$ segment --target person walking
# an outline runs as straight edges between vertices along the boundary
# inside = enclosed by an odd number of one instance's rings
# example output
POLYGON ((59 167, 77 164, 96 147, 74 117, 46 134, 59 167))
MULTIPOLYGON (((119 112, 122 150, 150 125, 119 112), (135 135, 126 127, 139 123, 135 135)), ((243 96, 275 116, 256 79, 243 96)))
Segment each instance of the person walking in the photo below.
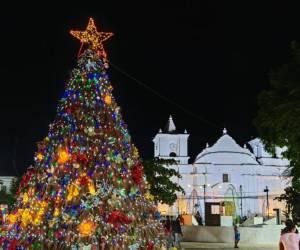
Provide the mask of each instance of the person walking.
POLYGON ((199 211, 198 210, 195 216, 196 221, 197 221, 199 226, 202 226, 203 225, 202 218, 199 211))
POLYGON ((300 236, 297 232, 297 230, 296 226, 293 222, 292 220, 288 219, 286 222, 286 227, 282 230, 280 239, 279 244, 279 249, 282 250, 299 250, 300 248, 300 236))
POLYGON ((237 225, 234 225, 234 233, 235 241, 234 248, 239 248, 238 245, 238 244, 240 240, 240 233, 238 229, 237 225))
POLYGON ((173 223, 174 242, 174 246, 178 249, 181 249, 181 243, 180 243, 182 239, 183 234, 182 233, 181 224, 180 215, 178 215, 178 216, 174 222, 173 223))

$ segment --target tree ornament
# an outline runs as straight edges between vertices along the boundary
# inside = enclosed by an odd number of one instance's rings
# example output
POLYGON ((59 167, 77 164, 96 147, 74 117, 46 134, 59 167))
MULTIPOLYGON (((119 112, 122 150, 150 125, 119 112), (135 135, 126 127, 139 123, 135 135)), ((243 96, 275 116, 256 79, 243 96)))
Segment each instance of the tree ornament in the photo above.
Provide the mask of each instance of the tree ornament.
POLYGON ((95 232, 96 225, 95 225, 93 221, 89 220, 88 220, 81 222, 78 227, 79 233, 82 235, 80 236, 86 237, 84 236, 89 236, 95 232))
POLYGON ((134 243, 134 244, 128 246, 129 248, 129 250, 138 250, 139 248, 139 244, 138 243, 134 243))
POLYGON ((106 95, 104 98, 105 103, 108 105, 110 105, 112 101, 111 98, 111 96, 110 95, 106 95))
POLYGON ((135 183, 139 185, 141 184, 143 176, 143 165, 142 167, 141 163, 139 163, 133 167, 132 170, 132 177, 135 183))
POLYGON ((132 221, 128 216, 121 211, 120 210, 116 210, 112 212, 111 212, 108 218, 108 223, 114 224, 115 227, 118 223, 130 224, 132 221))
POLYGON ((27 208, 25 209, 20 211, 21 219, 21 227, 25 228, 32 220, 32 217, 29 209, 27 208))
POLYGON ((147 244, 147 250, 153 250, 154 248, 154 242, 153 241, 149 241, 147 244))
POLYGON ((60 215, 60 211, 59 208, 55 208, 54 211, 53 216, 56 217, 60 215))
POLYGON ((87 65, 86 63, 86 68, 89 72, 90 71, 92 70, 90 69, 95 70, 97 65, 96 62, 92 61, 89 59, 87 65))
POLYGON ((40 161, 44 160, 43 159, 43 154, 39 152, 37 155, 37 159, 40 161))
POLYGON ((68 193, 67 197, 67 201, 71 201, 73 198, 78 196, 79 194, 79 186, 75 183, 70 184, 67 188, 68 193))
POLYGON ((101 56, 105 58, 106 58, 106 54, 104 49, 103 46, 103 42, 110 38, 114 34, 110 32, 98 32, 94 23, 94 20, 90 17, 88 25, 85 31, 70 31, 71 35, 72 35, 77 38, 82 42, 80 43, 84 43, 88 44, 91 49, 95 51, 101 56))
POLYGON ((15 224, 17 222, 18 216, 16 213, 11 213, 13 214, 9 214, 8 217, 8 223, 11 225, 15 224))
POLYGON ((138 150, 134 145, 133 148, 133 155, 134 159, 139 159, 139 154, 138 150))
POLYGON ((29 198, 27 193, 25 192, 23 195, 23 204, 26 204, 28 202, 29 198))
POLYGON ((69 156, 68 149, 66 148, 59 148, 58 151, 57 156, 58 154, 58 162, 59 164, 63 164, 67 162, 69 160, 69 156))
POLYGON ((154 196, 149 192, 149 190, 144 194, 146 195, 144 195, 147 200, 152 201, 154 200, 154 196))
POLYGON ((76 169, 80 168, 80 164, 76 163, 75 164, 74 162, 73 167, 76 169))
POLYGON ((90 180, 88 184, 89 193, 94 196, 95 195, 98 193, 96 192, 94 184, 92 180, 90 180))
POLYGON ((95 134, 95 132, 94 127, 88 127, 88 128, 86 133, 90 136, 94 136, 95 134))

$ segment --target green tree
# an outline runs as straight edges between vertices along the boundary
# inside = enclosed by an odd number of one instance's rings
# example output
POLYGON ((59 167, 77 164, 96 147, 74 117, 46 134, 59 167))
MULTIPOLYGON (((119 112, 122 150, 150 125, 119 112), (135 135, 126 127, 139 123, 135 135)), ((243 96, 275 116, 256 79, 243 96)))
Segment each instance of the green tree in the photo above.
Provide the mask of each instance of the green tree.
POLYGON ((12 183, 10 189, 10 195, 11 193, 13 197, 16 197, 17 192, 19 188, 20 183, 22 179, 22 176, 19 176, 15 177, 12 181, 12 183))
MULTIPOLYGON (((258 98, 258 114, 254 122, 257 128, 259 134, 266 146, 267 150, 274 153, 275 146, 286 147, 286 151, 282 155, 290 160, 290 167, 288 175, 290 175, 292 179, 293 192, 299 192, 300 188, 300 105, 300 48, 297 42, 291 42, 291 48, 292 52, 290 62, 279 67, 279 68, 270 72, 270 88, 262 92, 258 98)), ((290 194, 286 193, 286 196, 281 198, 281 200, 286 200, 287 202, 292 204, 293 196, 291 198, 290 194)), ((290 206, 292 209, 292 214, 300 214, 300 209, 296 206, 290 206)))
POLYGON ((286 192, 279 197, 275 198, 280 201, 285 201, 286 203, 286 211, 284 211, 286 216, 287 218, 288 216, 289 218, 290 214, 295 222, 299 222, 300 220, 300 212, 299 214, 300 208, 300 195, 299 191, 292 187, 287 187, 285 190, 285 191, 286 192))
POLYGON ((144 168, 144 172, 146 176, 147 181, 150 185, 150 192, 154 197, 154 201, 170 205, 173 205, 177 198, 177 194, 175 193, 180 193, 185 194, 184 189, 180 185, 176 183, 171 180, 172 177, 176 177, 181 178, 181 176, 178 171, 175 170, 169 167, 178 163, 172 159, 161 159, 156 157, 151 159, 145 160, 143 162, 144 168))
POLYGON ((15 177, 12 181, 11 186, 9 191, 5 190, 1 190, 0 193, 0 204, 7 204, 10 210, 16 201, 16 195, 21 178, 22 177, 15 177))

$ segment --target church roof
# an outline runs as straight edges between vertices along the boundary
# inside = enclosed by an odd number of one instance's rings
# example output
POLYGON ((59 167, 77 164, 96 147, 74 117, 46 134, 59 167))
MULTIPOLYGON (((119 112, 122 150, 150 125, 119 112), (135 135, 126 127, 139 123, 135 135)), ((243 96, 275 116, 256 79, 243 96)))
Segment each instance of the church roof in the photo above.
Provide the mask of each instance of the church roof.
POLYGON ((164 132, 167 133, 176 133, 176 127, 173 120, 172 116, 170 114, 170 116, 166 125, 164 132))
POLYGON ((223 134, 213 146, 205 148, 196 158, 195 163, 205 163, 225 165, 231 164, 234 165, 248 164, 251 165, 256 164, 254 165, 260 164, 256 160, 255 156, 246 148, 244 148, 237 144, 233 138, 227 134, 227 129, 223 129, 223 134))

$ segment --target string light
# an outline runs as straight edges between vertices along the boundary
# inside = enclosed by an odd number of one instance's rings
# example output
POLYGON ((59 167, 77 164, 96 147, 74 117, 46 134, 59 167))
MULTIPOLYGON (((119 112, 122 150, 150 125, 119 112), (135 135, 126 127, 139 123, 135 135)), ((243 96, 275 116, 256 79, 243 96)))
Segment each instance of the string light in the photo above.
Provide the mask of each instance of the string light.
POLYGON ((112 87, 107 72, 107 64, 102 43, 110 37, 112 33, 97 32, 93 19, 90 19, 87 30, 82 32, 70 32, 89 46, 78 59, 78 65, 72 72, 71 79, 67 82, 65 92, 59 102, 57 115, 54 121, 50 126, 48 134, 43 141, 39 143, 35 159, 34 167, 29 169, 22 179, 18 192, 18 196, 15 208, 8 216, 8 230, 1 235, 9 242, 11 249, 15 245, 27 249, 29 245, 33 249, 53 249, 58 248, 69 249, 73 246, 83 248, 84 245, 100 245, 104 247, 124 249, 144 249, 159 248, 165 244, 164 233, 155 206, 152 202, 153 198, 144 180, 143 167, 140 161, 138 151, 133 144, 118 107, 112 94, 112 87))
POLYGON ((78 39, 84 44, 84 43, 89 45, 92 50, 97 51, 97 53, 105 58, 106 54, 103 46, 103 42, 110 38, 114 34, 110 32, 98 32, 93 19, 91 18, 90 17, 87 27, 85 31, 70 31, 71 35, 72 35, 78 39))

